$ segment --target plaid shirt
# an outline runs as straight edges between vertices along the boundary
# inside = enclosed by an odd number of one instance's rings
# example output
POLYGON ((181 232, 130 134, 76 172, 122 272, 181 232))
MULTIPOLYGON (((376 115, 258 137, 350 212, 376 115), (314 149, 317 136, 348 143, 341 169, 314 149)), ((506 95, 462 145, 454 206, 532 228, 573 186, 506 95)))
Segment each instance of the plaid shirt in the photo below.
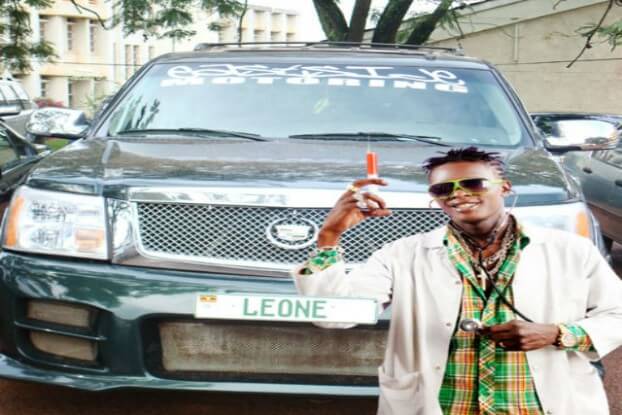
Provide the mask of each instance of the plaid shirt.
MULTIPOLYGON (((444 414, 460 415, 542 415, 541 406, 529 368, 525 352, 519 351, 506 351, 489 338, 457 329, 451 339, 448 359, 443 382, 439 396, 439 401, 444 414)), ((496 290, 492 290, 488 298, 480 286, 467 253, 452 233, 448 231, 444 242, 447 247, 450 260, 462 276, 463 284, 463 293, 460 320, 468 318, 481 320, 487 326, 505 323, 516 318, 511 309, 502 302, 496 290)), ((519 237, 509 252, 496 277, 497 287, 505 296, 508 302, 513 303, 513 297, 511 283, 520 256, 520 252, 530 241, 524 234, 520 233, 519 237)), ((588 335, 579 326, 567 325, 568 329, 580 339, 573 350, 586 351, 591 349, 592 345, 588 335)))

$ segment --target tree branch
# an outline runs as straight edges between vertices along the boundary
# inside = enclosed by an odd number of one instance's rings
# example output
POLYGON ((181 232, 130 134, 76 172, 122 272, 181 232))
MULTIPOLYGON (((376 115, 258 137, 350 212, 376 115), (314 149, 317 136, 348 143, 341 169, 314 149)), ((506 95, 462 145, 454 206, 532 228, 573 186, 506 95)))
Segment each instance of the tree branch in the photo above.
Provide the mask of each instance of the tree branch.
POLYGON ((420 45, 426 42, 436 27, 438 22, 448 13, 453 2, 453 0, 442 0, 433 12, 427 15, 422 16, 416 19, 416 22, 411 33, 405 43, 413 45, 420 45))
POLYGON ((323 30, 326 35, 328 40, 337 41, 341 41, 346 40, 349 30, 344 16, 339 7, 334 0, 313 0, 314 5, 323 30))
POLYGON ((244 4, 238 20, 238 45, 241 45, 242 41, 243 33, 243 29, 242 24, 243 26, 243 20, 247 12, 248 8, 248 0, 244 0, 244 4))
POLYGON ((579 60, 586 50, 592 47, 591 42, 592 38, 598 31, 602 25, 608 14, 612 8, 615 0, 609 0, 607 7, 601 18, 594 28, 588 32, 587 32, 586 36, 586 40, 585 44, 582 49, 579 53, 565 68, 570 68, 573 64, 579 60))
POLYGON ((362 42, 366 23, 369 13, 371 4, 371 0, 357 0, 355 4, 351 15, 350 22, 350 27, 348 35, 347 40, 353 42, 362 42))
POLYGON ((395 43, 397 32, 402 22, 403 18, 412 4, 413 0, 389 0, 389 1, 378 21, 373 37, 372 42, 377 43, 395 43))
POLYGON ((106 26, 105 21, 98 13, 98 12, 85 6, 81 5, 77 3, 77 0, 70 0, 71 2, 74 6, 79 12, 85 11, 94 15, 97 19, 100 25, 106 30, 109 30, 113 27, 110 27, 110 28, 106 26))

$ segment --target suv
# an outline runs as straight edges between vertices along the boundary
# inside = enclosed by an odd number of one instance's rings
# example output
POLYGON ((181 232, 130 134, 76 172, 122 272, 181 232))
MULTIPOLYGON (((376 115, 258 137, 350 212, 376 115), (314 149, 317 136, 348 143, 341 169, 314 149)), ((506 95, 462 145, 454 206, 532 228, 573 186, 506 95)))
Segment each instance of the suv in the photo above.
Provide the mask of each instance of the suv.
POLYGON ((382 359, 390 309, 374 324, 360 325, 350 330, 323 330, 303 322, 310 310, 296 307, 300 322, 280 319, 287 312, 266 301, 239 319, 240 303, 231 301, 230 317, 203 318, 200 307, 229 299, 281 295, 296 299, 289 271, 307 258, 323 219, 348 184, 365 173, 365 154, 369 148, 378 154, 380 175, 390 183, 381 193, 394 213, 389 217, 365 221, 342 238, 349 265, 355 266, 388 241, 443 225, 449 219, 429 202, 426 177, 418 163, 448 146, 475 145, 504 154, 515 192, 513 211, 522 221, 578 232, 602 247, 600 233, 577 187, 547 150, 514 91, 494 67, 480 60, 459 56, 451 50, 323 43, 268 45, 202 45, 193 52, 164 55, 146 64, 115 96, 84 138, 44 158, 16 193, 4 220, 0 261, 0 376, 95 390, 122 387, 140 387, 307 394, 377 395, 377 367, 382 359))
POLYGON ((5 76, 0 81, 0 117, 7 125, 15 130, 22 136, 26 136, 26 124, 31 114, 37 107, 35 103, 30 98, 19 82, 11 78, 5 76))

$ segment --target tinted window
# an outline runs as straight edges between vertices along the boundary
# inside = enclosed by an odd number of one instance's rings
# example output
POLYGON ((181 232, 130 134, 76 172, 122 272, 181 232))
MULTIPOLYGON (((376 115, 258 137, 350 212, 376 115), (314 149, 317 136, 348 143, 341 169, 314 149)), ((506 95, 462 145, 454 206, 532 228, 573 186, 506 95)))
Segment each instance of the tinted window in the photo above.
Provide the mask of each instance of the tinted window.
POLYGON ((448 143, 471 143, 483 145, 516 146, 522 141, 524 132, 516 111, 496 79, 490 71, 441 68, 379 66, 375 67, 308 65, 161 64, 153 67, 133 88, 111 114, 108 131, 99 132, 104 135, 116 135, 127 129, 208 128, 252 132, 268 137, 286 137, 297 134, 372 132, 382 132, 440 137, 448 143))
POLYGON ((595 152, 594 157, 599 160, 603 162, 617 167, 622 169, 622 140, 615 149, 595 152))
POLYGON ((19 158, 17 153, 11 144, 7 135, 7 133, 4 129, 0 128, 0 167, 3 168, 6 166, 11 164, 19 158))

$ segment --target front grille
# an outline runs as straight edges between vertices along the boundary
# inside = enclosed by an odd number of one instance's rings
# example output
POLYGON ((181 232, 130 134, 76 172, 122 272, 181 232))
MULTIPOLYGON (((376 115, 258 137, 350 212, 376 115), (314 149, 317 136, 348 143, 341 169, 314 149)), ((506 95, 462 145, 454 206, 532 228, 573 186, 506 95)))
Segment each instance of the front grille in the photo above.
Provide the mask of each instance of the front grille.
MULTIPOLYGON (((315 223, 319 228, 330 209, 318 208, 245 207, 191 204, 139 202, 137 206, 140 239, 143 249, 153 256, 160 256, 198 259, 202 261, 234 261, 241 264, 245 262, 272 264, 278 267, 291 266, 304 262, 311 248, 288 249, 274 245, 266 235, 268 227, 273 223, 282 219, 290 225, 315 223)), ((392 215, 363 222, 343 235, 342 242, 348 263, 363 263, 373 252, 389 242, 405 236, 428 231, 445 224, 449 219, 441 210, 421 209, 393 209, 392 215)))

